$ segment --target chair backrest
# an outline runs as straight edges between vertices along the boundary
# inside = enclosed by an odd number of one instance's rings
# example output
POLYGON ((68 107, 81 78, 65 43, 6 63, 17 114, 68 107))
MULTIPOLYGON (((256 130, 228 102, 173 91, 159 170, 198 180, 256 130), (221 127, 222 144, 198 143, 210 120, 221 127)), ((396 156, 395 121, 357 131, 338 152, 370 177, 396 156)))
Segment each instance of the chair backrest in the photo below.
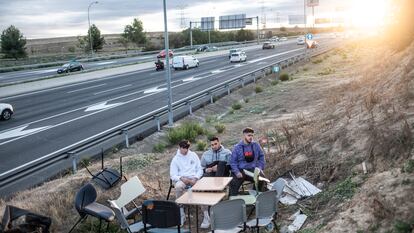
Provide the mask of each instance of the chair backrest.
POLYGON ((121 227, 121 229, 128 229, 129 232, 129 225, 123 213, 122 212, 121 208, 117 205, 115 201, 107 201, 111 204, 110 205, 114 211, 115 215, 116 218, 121 227))
POLYGON ((160 228, 167 228, 177 226, 178 231, 180 231, 181 220, 180 213, 180 208, 177 203, 172 201, 158 200, 146 200, 142 205, 143 217, 142 219, 145 227, 149 223, 151 227, 160 228))
POLYGON ((238 199, 230 200, 220 202, 210 208, 211 217, 210 215, 211 222, 211 230, 226 230, 234 228, 246 222, 247 219, 246 214, 246 208, 244 200, 238 199))
POLYGON ((273 217, 277 210, 277 206, 276 205, 278 200, 276 196, 276 190, 269 190, 271 191, 264 192, 259 194, 256 199, 256 205, 255 203, 256 213, 256 218, 266 218, 273 217))
POLYGON ((272 188, 272 189, 277 191, 277 197, 279 200, 281 196, 284 188, 286 184, 285 180, 281 178, 279 178, 273 183, 272 188))
POLYGON ((126 182, 125 183, 121 185, 121 194, 118 199, 113 201, 118 205, 116 206, 123 207, 132 201, 146 191, 146 190, 137 176, 134 176, 126 182))
POLYGON ((97 196, 97 192, 96 191, 92 184, 89 183, 85 185, 77 192, 75 199, 75 207, 78 212, 81 216, 85 216, 86 214, 83 209, 84 209, 84 207, 96 201, 97 196))

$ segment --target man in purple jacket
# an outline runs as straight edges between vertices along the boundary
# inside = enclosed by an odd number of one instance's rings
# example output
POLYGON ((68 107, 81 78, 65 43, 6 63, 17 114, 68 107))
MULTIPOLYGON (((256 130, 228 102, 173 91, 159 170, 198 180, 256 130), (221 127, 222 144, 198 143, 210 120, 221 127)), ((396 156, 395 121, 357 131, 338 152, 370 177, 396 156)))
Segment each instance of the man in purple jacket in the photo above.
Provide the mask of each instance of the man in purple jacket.
POLYGON ((253 181, 253 178, 245 175, 243 169, 250 170, 248 171, 254 172, 254 169, 257 167, 263 170, 265 165, 264 153, 263 152, 260 145, 258 143, 253 141, 254 131, 252 128, 245 128, 243 131, 243 139, 239 143, 234 146, 231 157, 230 162, 233 178, 230 184, 230 188, 229 195, 233 196, 237 195, 240 187, 245 180, 253 181))

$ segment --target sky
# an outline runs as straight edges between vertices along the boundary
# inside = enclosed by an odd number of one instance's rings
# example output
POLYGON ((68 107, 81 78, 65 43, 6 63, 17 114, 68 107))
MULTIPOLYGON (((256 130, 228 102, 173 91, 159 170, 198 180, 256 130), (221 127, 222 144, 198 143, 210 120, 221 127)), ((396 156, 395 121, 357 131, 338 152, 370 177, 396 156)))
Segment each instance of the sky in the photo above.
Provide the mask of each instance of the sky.
MULTIPOLYGON (((92 0, 0 0, 0 30, 2 31, 11 25, 15 26, 29 39, 85 35, 88 28, 88 7, 92 0)), ((288 15, 303 15, 303 0, 175 0, 167 0, 168 31, 181 31, 186 24, 187 28, 190 21, 200 21, 201 17, 215 16, 217 20, 221 15, 244 14, 248 17, 254 17, 259 16, 261 20, 266 16, 266 27, 279 26, 288 26, 288 15)), ((131 24, 135 17, 143 21, 145 31, 164 31, 164 25, 162 0, 98 0, 98 4, 92 4, 90 8, 90 21, 100 29, 102 34, 122 33, 125 25, 131 24)), ((319 6, 315 8, 315 15, 322 17, 335 13, 346 4, 344 0, 319 0, 319 6)), ((311 14, 311 8, 307 8, 308 14, 311 14)), ((260 27, 264 27, 261 22, 260 27)))

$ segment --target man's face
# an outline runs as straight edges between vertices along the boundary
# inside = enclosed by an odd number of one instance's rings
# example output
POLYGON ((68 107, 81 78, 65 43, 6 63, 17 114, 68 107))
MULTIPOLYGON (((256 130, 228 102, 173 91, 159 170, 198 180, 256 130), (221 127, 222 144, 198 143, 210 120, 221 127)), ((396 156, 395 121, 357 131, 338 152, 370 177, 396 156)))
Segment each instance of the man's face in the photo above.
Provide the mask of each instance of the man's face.
POLYGON ((188 148, 184 148, 180 147, 179 149, 181 154, 183 155, 187 155, 188 151, 188 148))
POLYGON ((245 142, 250 143, 251 143, 253 139, 254 133, 244 133, 244 138, 245 142))
POLYGON ((211 146, 212 150, 216 151, 220 149, 221 146, 220 141, 216 140, 210 142, 211 144, 211 146))

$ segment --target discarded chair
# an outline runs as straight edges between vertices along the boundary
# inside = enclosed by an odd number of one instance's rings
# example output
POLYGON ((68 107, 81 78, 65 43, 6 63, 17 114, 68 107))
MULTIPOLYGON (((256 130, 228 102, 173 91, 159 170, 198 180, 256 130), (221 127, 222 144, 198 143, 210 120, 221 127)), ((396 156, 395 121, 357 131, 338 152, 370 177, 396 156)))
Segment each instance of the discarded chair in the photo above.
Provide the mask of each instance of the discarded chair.
POLYGON ((97 194, 95 189, 92 184, 88 183, 81 188, 76 195, 75 200, 75 207, 79 214, 80 218, 71 229, 69 233, 79 224, 79 222, 87 218, 88 215, 98 218, 100 222, 99 229, 99 233, 101 229, 102 220, 107 221, 107 230, 109 226, 109 222, 113 221, 115 214, 110 208, 96 202, 97 194))
POLYGON ((51 224, 51 218, 44 216, 16 207, 9 205, 7 205, 5 209, 1 224, 0 225, 0 232, 9 233, 7 232, 20 233, 32 232, 43 233, 49 233, 49 228, 51 224))
POLYGON ((258 233, 259 233, 259 231, 260 227, 264 227, 271 223, 273 223, 275 227, 276 225, 274 221, 276 212, 277 212, 277 204, 278 200, 276 194, 276 190, 273 190, 265 192, 259 194, 256 199, 255 208, 255 218, 247 222, 247 226, 251 227, 252 228, 256 228, 257 232, 258 233))
POLYGON ((211 207, 210 211, 211 229, 213 233, 234 233, 246 230, 246 219, 247 221, 246 212, 246 206, 243 200, 239 199, 235 200, 229 200, 220 202, 215 205, 211 207))

